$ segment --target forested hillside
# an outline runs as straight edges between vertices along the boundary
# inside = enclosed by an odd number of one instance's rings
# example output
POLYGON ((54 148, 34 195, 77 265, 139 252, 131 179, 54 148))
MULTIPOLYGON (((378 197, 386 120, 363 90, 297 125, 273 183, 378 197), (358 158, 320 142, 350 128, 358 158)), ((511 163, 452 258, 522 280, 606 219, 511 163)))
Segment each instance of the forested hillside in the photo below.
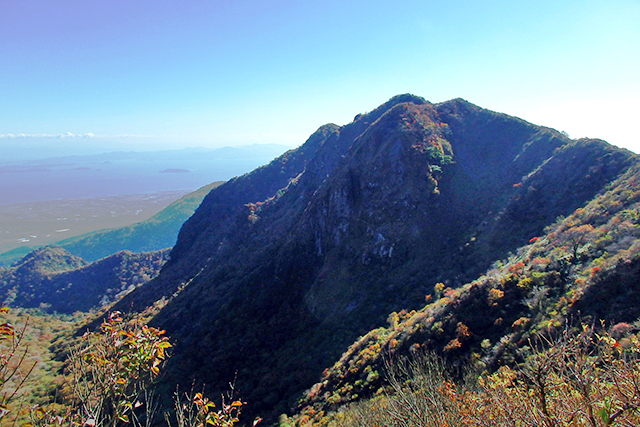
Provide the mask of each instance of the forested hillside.
POLYGON ((71 314, 77 311, 86 312, 99 309, 118 300, 130 291, 155 277, 168 258, 169 250, 135 254, 128 251, 122 251, 94 262, 89 263, 60 247, 45 247, 32 252, 11 267, 0 270, 0 298, 6 305, 28 308, 39 308, 46 312, 54 312, 71 314))

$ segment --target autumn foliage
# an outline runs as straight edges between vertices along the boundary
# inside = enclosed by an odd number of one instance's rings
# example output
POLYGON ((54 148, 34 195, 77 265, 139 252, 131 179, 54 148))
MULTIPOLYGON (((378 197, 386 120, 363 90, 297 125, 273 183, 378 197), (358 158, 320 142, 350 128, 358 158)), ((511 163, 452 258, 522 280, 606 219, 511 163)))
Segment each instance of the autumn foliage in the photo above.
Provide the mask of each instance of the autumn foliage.
MULTIPOLYGON (((156 425, 163 420, 167 425, 181 427, 231 427, 237 422, 244 403, 236 399, 230 399, 230 404, 224 400, 219 408, 200 392, 174 394, 174 411, 160 409, 152 386, 168 356, 167 351, 172 347, 164 331, 145 325, 138 319, 126 320, 120 312, 111 312, 103 322, 98 331, 87 331, 69 350, 65 364, 63 386, 59 388, 57 401, 39 405, 16 405, 14 401, 24 399, 21 389, 33 367, 24 367, 29 348, 21 344, 24 331, 15 329, 13 325, 6 322, 0 325, 0 422, 10 418, 10 423, 25 427, 48 426, 74 426, 105 427, 128 426, 136 427, 156 425), (25 416, 30 421, 24 422, 25 416)), ((9 310, 3 307, 0 311, 5 315, 9 310)))
POLYGON ((528 349, 530 353, 523 364, 513 367, 504 366, 495 373, 481 375, 475 379, 454 381, 447 371, 443 360, 430 353, 388 364, 387 375, 389 386, 385 391, 368 400, 353 404, 332 415, 299 421, 298 426, 326 425, 338 427, 355 426, 377 426, 419 427, 434 426, 537 426, 623 426, 640 425, 640 340, 637 334, 629 334, 618 340, 608 333, 597 334, 592 327, 583 326, 579 331, 572 333, 567 330, 557 338, 541 338, 528 349))

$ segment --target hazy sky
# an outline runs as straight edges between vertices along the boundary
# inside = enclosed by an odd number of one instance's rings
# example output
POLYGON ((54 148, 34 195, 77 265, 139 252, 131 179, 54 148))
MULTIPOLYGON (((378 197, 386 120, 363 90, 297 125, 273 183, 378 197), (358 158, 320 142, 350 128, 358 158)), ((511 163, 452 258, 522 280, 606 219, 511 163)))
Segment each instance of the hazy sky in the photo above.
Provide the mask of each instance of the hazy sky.
POLYGON ((640 0, 470 1, 363 1, 129 0, 0 0, 0 135, 6 140, 8 135, 91 135, 107 138, 123 135, 148 136, 140 142, 160 140, 185 145, 232 145, 271 141, 297 146, 323 123, 347 124, 358 113, 369 111, 396 94, 409 92, 438 103, 458 96, 478 105, 568 132, 571 137, 598 137, 639 152, 640 72, 640 0))

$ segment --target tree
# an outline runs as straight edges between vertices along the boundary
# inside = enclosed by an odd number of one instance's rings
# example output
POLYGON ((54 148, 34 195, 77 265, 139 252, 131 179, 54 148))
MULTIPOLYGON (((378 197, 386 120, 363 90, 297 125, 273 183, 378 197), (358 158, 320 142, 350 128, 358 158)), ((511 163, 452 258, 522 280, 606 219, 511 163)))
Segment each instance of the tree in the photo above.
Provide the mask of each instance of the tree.
POLYGON ((577 260, 585 245, 589 243, 589 238, 594 229, 594 227, 590 224, 583 224, 583 225, 571 227, 557 234, 554 244, 557 246, 566 247, 571 257, 572 262, 577 260))

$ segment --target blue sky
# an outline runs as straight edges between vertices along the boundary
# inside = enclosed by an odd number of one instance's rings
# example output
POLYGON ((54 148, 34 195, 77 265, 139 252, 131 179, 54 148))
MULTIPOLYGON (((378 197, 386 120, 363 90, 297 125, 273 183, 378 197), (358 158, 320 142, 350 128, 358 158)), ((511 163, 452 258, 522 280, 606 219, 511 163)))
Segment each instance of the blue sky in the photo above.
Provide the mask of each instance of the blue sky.
POLYGON ((123 139, 129 144, 188 146, 240 145, 265 142, 298 146, 323 123, 347 124, 358 113, 369 111, 396 94, 410 92, 437 103, 459 96, 478 105, 568 132, 571 137, 598 137, 639 152, 640 58, 640 4, 639 0, 577 1, 367 1, 341 1, 153 0, 0 0, 0 144, 11 135, 93 135, 85 141, 123 139))

